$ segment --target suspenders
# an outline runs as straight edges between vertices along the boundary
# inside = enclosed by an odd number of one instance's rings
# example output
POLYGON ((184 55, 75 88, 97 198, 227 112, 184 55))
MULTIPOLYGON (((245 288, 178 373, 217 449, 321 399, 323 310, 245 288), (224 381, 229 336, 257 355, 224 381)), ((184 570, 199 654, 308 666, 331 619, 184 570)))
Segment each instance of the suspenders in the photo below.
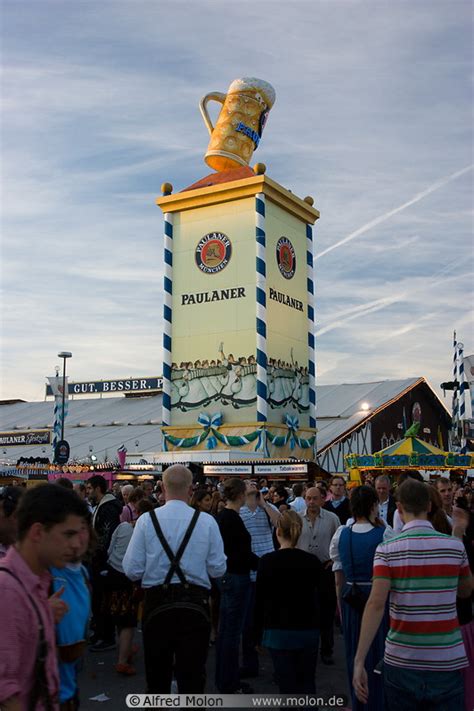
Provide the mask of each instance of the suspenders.
POLYGON ((189 585, 180 566, 181 559, 188 544, 198 519, 200 512, 197 510, 195 511, 178 549, 174 555, 164 535, 157 518, 154 510, 151 510, 150 516, 158 538, 170 562, 170 567, 162 587, 166 589, 169 585, 174 575, 177 575, 182 585, 187 588, 189 585))

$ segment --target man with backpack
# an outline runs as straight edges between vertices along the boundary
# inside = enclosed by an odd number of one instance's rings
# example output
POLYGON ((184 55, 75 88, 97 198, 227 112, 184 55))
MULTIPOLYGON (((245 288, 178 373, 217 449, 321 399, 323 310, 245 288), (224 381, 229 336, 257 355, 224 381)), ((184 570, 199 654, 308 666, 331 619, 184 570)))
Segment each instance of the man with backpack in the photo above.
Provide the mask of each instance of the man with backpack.
POLYGON ((192 492, 192 472, 182 465, 173 465, 163 473, 163 484, 166 501, 165 505, 141 516, 138 520, 122 563, 125 574, 132 580, 140 580, 145 591, 143 630, 145 668, 148 693, 170 693, 174 673, 180 693, 203 693, 205 685, 205 667, 209 648, 210 626, 209 605, 210 577, 220 577, 226 572, 226 558, 220 533, 216 522, 212 516, 196 511, 188 505, 192 492))

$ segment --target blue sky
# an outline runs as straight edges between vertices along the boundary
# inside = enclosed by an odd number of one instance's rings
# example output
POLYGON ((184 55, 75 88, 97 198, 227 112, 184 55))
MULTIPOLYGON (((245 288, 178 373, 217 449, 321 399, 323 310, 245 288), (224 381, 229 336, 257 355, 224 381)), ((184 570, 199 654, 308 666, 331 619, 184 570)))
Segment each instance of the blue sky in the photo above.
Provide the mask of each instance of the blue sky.
POLYGON ((301 196, 313 195, 321 216, 315 231, 318 382, 352 382, 425 375, 434 386, 451 377, 451 334, 455 327, 468 352, 474 351, 472 312, 472 23, 470 2, 286 2, 153 1, 49 2, 45 0, 1 0, 2 24, 2 282, 2 338, 1 397, 43 398, 44 376, 53 374, 59 349, 74 352, 68 368, 73 380, 161 374, 162 215, 154 203, 164 180, 179 190, 210 172, 202 160, 209 139, 197 107, 200 97, 212 90, 225 91, 233 78, 257 75, 274 85, 277 97, 255 159, 266 163, 268 175, 301 196))

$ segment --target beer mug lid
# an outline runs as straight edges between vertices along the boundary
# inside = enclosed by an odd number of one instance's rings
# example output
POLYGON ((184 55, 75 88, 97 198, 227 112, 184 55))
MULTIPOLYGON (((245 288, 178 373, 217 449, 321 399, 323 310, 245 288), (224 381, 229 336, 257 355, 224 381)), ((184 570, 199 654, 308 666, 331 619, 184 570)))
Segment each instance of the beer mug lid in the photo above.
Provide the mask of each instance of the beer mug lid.
POLYGON ((260 93, 270 109, 273 106, 276 96, 274 88, 267 82, 257 78, 249 77, 245 77, 234 80, 229 87, 228 93, 232 93, 251 90, 257 94, 260 93))

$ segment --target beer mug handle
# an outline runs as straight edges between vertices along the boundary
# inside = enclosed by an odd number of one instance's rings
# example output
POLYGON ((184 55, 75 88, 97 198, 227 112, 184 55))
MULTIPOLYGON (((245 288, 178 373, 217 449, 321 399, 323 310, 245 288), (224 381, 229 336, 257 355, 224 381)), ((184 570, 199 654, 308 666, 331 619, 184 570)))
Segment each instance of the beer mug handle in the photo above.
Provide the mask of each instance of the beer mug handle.
POLYGON ((207 110, 207 103, 211 100, 221 103, 223 105, 226 99, 226 94, 218 92, 210 92, 203 97, 200 101, 199 106, 204 122, 211 136, 214 129, 211 119, 207 110))

